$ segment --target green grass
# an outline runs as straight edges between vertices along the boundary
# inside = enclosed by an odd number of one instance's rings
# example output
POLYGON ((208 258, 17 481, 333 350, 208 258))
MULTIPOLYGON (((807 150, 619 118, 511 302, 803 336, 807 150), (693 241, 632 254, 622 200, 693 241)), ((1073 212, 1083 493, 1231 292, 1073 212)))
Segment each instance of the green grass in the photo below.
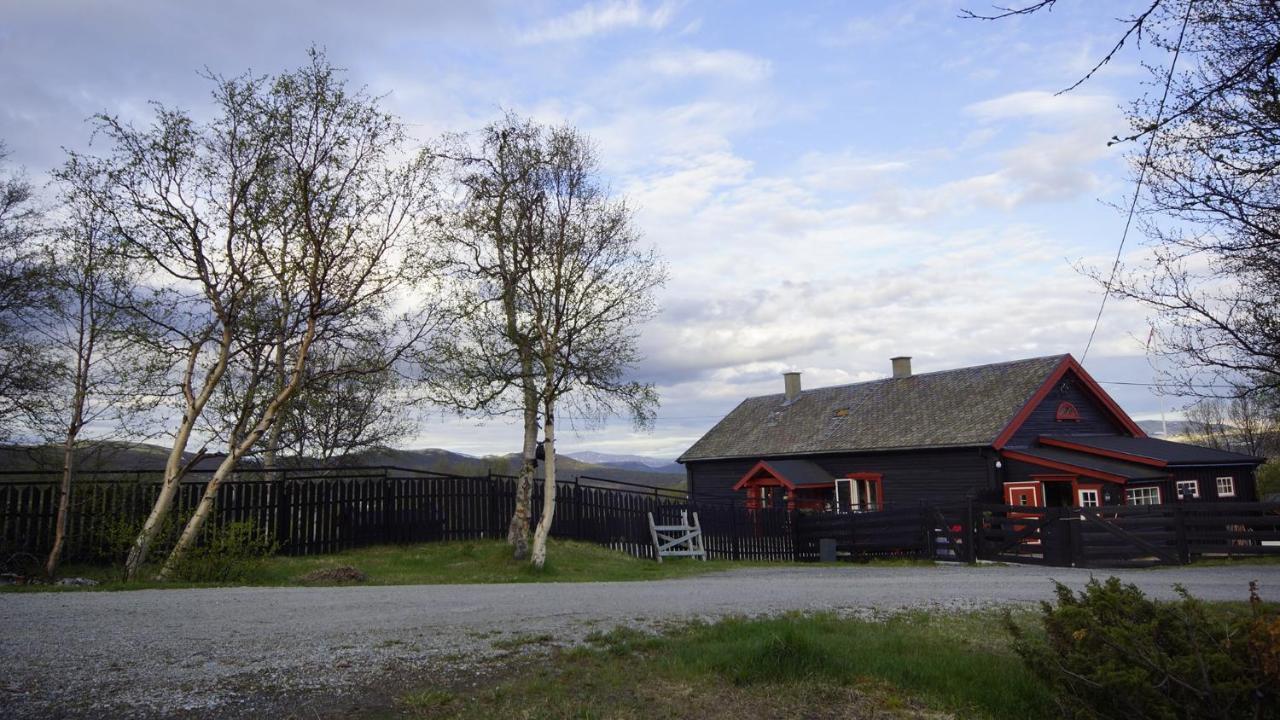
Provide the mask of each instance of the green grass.
MULTIPOLYGON (((624 628, 591 636, 586 647, 552 653, 549 663, 531 663, 510 679, 480 690, 446 693, 422 689, 403 695, 398 705, 401 716, 417 718, 613 718, 698 717, 710 720, 754 717, 936 717, 935 712, 953 713, 958 717, 995 720, 1049 717, 1054 709, 1047 689, 1025 670, 1011 650, 998 613, 942 614, 910 611, 879 621, 844 619, 829 614, 784 616, 765 619, 730 619, 712 624, 693 624, 657 636, 624 628)), ((1014 616, 1016 621, 1032 628, 1035 615, 1025 612, 1014 616)))
MULTIPOLYGON (((749 565, 724 561, 703 562, 690 559, 667 560, 661 564, 588 543, 553 540, 548 543, 548 561, 542 570, 512 559, 510 547, 502 541, 481 540, 370 547, 325 555, 295 557, 275 556, 253 563, 242 580, 225 583, 156 582, 149 580, 130 583, 121 582, 118 568, 66 565, 59 574, 64 577, 89 577, 103 583, 90 588, 41 585, 0 587, 0 591, 57 591, 246 586, 326 585, 335 583, 303 583, 303 576, 318 570, 343 566, 354 566, 368 577, 361 585, 448 584, 608 581, 635 581, 684 577, 749 565)), ((152 576, 154 568, 143 576, 152 576)))

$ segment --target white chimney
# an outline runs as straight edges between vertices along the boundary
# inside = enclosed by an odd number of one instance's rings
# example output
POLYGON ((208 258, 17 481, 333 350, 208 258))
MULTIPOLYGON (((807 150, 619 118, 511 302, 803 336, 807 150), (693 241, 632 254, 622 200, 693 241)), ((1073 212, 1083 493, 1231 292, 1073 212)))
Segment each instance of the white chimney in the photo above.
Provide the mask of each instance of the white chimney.
POLYGON ((908 378, 912 376, 911 359, 910 355, 891 358, 893 378, 898 379, 908 378))
POLYGON ((785 402, 789 404, 798 399, 801 393, 801 389, 800 372, 796 371, 783 373, 784 379, 784 388, 785 402))

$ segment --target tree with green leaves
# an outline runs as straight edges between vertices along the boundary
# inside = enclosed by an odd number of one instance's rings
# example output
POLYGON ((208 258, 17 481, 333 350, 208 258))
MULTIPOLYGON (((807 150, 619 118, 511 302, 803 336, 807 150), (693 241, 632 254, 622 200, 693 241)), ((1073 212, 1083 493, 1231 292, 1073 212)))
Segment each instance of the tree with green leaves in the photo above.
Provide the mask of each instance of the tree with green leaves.
POLYGON ((556 500, 556 417, 561 406, 572 407, 579 418, 598 419, 626 412, 639 427, 651 424, 659 401, 652 385, 628 377, 638 360, 638 326, 656 314, 655 292, 666 279, 665 267, 653 249, 643 246, 626 202, 612 197, 600 174, 599 162, 588 138, 568 126, 548 130, 537 177, 540 190, 524 252, 530 264, 519 285, 518 302, 528 309, 534 343, 546 459, 543 502, 532 545, 531 562, 540 569, 546 562, 548 540, 554 519, 556 500))
POLYGON ((351 90, 322 53, 312 50, 308 65, 274 77, 213 77, 216 115, 209 123, 199 123, 182 111, 158 107, 153 125, 140 129, 111 116, 98 117, 98 133, 111 143, 110 155, 76 158, 102 178, 98 201, 111 219, 111 229, 163 282, 150 298, 133 308, 154 327, 160 343, 169 346, 181 412, 159 495, 126 562, 129 578, 137 576, 189 464, 186 447, 211 402, 225 392, 236 412, 220 436, 228 448, 160 573, 170 575, 211 514, 220 488, 240 460, 255 450, 305 385, 313 346, 338 346, 376 326, 388 332, 398 347, 409 348, 433 329, 430 294, 411 313, 394 312, 410 286, 431 276, 430 248, 417 241, 432 218, 434 156, 410 149, 402 125, 363 90, 351 90))
POLYGON ((6 167, 9 154, 4 144, 0 142, 0 224, 0 440, 8 440, 18 429, 28 427, 39 411, 39 401, 54 389, 58 366, 32 331, 30 316, 48 305, 46 267, 38 250, 42 218, 31 184, 21 172, 6 167))
POLYGON ((93 181, 72 161, 55 173, 60 183, 59 215, 43 248, 47 298, 31 316, 32 327, 58 364, 57 385, 41 398, 36 427, 49 442, 60 444, 62 460, 53 544, 46 561, 46 574, 55 576, 64 550, 72 488, 83 444, 99 446, 113 434, 126 430, 134 437, 141 435, 142 418, 158 404, 162 391, 163 363, 138 340, 148 329, 129 311, 138 293, 139 262, 129 256, 119 238, 113 234, 103 213, 94 204, 95 189, 81 184, 93 181), (92 439, 82 439, 82 433, 88 426, 97 426, 92 439))

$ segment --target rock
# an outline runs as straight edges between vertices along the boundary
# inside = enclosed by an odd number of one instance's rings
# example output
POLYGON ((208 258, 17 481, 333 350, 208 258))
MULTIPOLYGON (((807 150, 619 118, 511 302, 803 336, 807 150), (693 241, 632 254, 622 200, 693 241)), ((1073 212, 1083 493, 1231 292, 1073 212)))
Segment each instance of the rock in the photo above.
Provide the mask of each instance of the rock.
POLYGON ((95 586, 100 583, 96 580, 85 578, 63 578, 56 581, 54 584, 60 586, 95 586))

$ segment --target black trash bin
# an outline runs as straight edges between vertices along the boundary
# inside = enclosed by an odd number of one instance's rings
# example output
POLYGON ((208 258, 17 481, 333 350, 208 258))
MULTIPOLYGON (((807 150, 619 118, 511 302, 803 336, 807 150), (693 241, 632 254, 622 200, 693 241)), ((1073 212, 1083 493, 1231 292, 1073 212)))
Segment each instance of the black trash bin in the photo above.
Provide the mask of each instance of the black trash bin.
POLYGON ((835 562, 837 559, 837 541, 833 538, 821 538, 819 541, 819 558, 820 562, 835 562))

